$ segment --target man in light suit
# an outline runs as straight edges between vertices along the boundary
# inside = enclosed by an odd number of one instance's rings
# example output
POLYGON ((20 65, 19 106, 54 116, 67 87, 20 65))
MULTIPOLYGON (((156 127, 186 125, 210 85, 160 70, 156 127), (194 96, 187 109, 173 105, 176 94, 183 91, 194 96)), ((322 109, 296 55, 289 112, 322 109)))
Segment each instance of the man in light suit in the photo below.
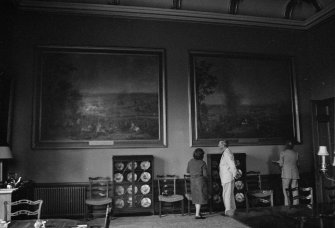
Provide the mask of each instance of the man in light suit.
MULTIPOLYGON (((273 161, 275 162, 279 164, 279 165, 282 169, 281 174, 282 182, 282 186, 284 198, 284 203, 285 205, 289 205, 289 197, 287 196, 286 189, 289 188, 293 188, 298 187, 298 180, 300 179, 299 174, 298 166, 299 164, 299 154, 293 149, 294 145, 293 141, 289 140, 286 143, 285 148, 284 150, 280 152, 280 157, 279 161, 273 161)), ((299 200, 298 199, 293 201, 293 205, 295 205, 299 204, 299 200)), ((293 196, 294 196, 298 193, 297 192, 293 192, 293 196)))
POLYGON ((234 215, 236 208, 235 200, 234 195, 234 178, 235 178, 237 174, 237 170, 235 165, 234 156, 233 154, 228 147, 228 141, 226 140, 222 140, 224 141, 219 141, 218 145, 222 154, 219 166, 220 170, 220 177, 223 190, 222 194, 224 206, 225 206, 225 215, 230 216, 234 215))

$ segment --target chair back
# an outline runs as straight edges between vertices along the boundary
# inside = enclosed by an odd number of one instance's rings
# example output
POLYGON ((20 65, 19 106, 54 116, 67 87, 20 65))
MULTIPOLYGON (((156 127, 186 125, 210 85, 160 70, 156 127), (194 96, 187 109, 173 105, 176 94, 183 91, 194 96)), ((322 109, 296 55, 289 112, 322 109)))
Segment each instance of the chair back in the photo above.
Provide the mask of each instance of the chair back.
POLYGON ((311 187, 296 187, 294 188, 287 188, 286 191, 287 195, 289 200, 288 201, 290 207, 294 206, 294 204, 301 205, 299 206, 303 205, 307 206, 309 208, 313 209, 314 200, 313 199, 313 188, 311 187))
POLYGON ((190 175, 188 174, 184 174, 184 182, 185 194, 191 194, 191 188, 190 179, 190 175))
POLYGON ((262 188, 261 176, 259 171, 249 171, 247 172, 246 173, 246 189, 247 191, 256 190, 261 190, 262 188))
POLYGON ((88 198, 90 199, 94 199, 109 198, 110 185, 111 181, 110 177, 89 177, 89 181, 88 198))
POLYGON ((167 196, 172 195, 176 195, 176 179, 177 179, 176 175, 165 175, 167 176, 161 175, 157 175, 158 185, 158 191, 159 195, 167 196))
POLYGON ((327 197, 326 202, 330 204, 331 206, 335 206, 335 186, 325 186, 325 188, 327 195, 326 193, 327 197))
POLYGON ((43 201, 44 200, 39 200, 33 201, 25 199, 23 199, 18 201, 10 202, 5 201, 4 204, 4 220, 6 221, 10 221, 12 216, 13 217, 21 215, 32 216, 36 216, 37 219, 40 219, 41 213, 41 209, 43 201), (10 210, 10 218, 7 218, 8 213, 10 210))

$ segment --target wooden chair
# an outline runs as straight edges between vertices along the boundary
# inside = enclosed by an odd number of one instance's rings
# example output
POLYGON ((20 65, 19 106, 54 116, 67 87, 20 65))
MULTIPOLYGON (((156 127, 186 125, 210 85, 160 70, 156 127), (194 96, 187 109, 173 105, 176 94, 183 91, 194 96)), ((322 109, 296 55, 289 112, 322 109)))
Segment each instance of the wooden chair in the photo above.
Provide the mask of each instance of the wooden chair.
POLYGON ((298 208, 301 213, 295 213, 293 217, 296 223, 296 227, 298 227, 303 228, 307 220, 311 220, 319 217, 315 216, 314 207, 313 192, 313 188, 311 187, 296 187, 294 188, 290 188, 286 189, 286 192, 288 197, 289 209, 296 208, 297 210, 298 208), (307 214, 302 210, 306 208, 309 209, 313 212, 311 214, 307 214))
POLYGON ((246 211, 249 212, 250 207, 264 207, 269 206, 273 207, 273 190, 264 189, 262 188, 262 184, 260 172, 256 171, 248 171, 246 174, 246 211))
POLYGON ((184 215, 184 196, 179 194, 176 194, 176 181, 177 177, 175 175, 171 175, 163 176, 157 175, 158 185, 158 192, 159 210, 159 214, 160 218, 162 214, 162 204, 163 202, 170 203, 181 202, 182 209, 182 215, 184 215))
POLYGON ((33 201, 25 199, 21 200, 15 201, 10 203, 6 201, 4 203, 4 220, 6 221, 10 221, 12 216, 13 217, 22 215, 31 216, 36 216, 36 219, 40 219, 41 213, 41 209, 43 201, 44 200, 39 200, 33 201), (10 211, 9 215, 11 216, 8 219, 7 216, 9 211, 10 211))
POLYGON ((87 206, 87 211, 86 215, 89 216, 91 213, 94 219, 95 215, 101 214, 105 214, 105 209, 104 209, 99 212, 97 212, 98 207, 104 207, 102 206, 110 207, 112 202, 112 198, 109 195, 111 184, 111 179, 108 177, 89 177, 89 186, 87 196, 88 194, 86 201, 85 199, 85 203, 87 206))
POLYGON ((184 195, 187 200, 188 206, 188 215, 191 215, 190 211, 191 209, 192 196, 191 194, 190 177, 190 175, 189 174, 185 174, 184 177, 184 188, 185 190, 184 195))
POLYGON ((325 225, 328 224, 325 222, 331 220, 331 222, 335 221, 335 186, 326 186, 325 188, 327 195, 327 201, 326 203, 327 207, 323 208, 322 209, 320 215, 319 213, 320 221, 320 227, 322 228, 327 227, 331 227, 331 225, 329 226, 325 225))

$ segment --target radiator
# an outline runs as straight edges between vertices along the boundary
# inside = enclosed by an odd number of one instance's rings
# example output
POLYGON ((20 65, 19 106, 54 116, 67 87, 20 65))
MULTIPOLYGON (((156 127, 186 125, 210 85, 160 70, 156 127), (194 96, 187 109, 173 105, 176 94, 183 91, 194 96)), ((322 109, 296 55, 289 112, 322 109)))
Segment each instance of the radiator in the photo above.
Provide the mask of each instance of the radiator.
POLYGON ((62 186, 58 184, 53 185, 51 184, 37 184, 34 189, 34 200, 41 199, 43 200, 41 213, 41 217, 45 218, 60 217, 68 218, 71 217, 84 217, 86 209, 85 201, 86 195, 86 186, 84 185, 74 186, 76 185, 66 185, 62 186))

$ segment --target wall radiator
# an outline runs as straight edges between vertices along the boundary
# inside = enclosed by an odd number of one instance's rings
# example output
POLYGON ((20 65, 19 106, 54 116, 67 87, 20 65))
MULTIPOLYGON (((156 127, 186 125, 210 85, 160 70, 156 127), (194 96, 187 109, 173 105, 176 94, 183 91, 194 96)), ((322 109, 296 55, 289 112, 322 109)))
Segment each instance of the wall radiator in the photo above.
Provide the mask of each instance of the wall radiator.
POLYGON ((45 184, 39 183, 41 184, 35 184, 34 191, 34 200, 41 199, 43 200, 41 215, 42 218, 47 218, 60 217, 67 218, 84 217, 86 212, 86 207, 85 203, 86 195, 87 183, 81 183, 51 184, 52 183, 45 184))

